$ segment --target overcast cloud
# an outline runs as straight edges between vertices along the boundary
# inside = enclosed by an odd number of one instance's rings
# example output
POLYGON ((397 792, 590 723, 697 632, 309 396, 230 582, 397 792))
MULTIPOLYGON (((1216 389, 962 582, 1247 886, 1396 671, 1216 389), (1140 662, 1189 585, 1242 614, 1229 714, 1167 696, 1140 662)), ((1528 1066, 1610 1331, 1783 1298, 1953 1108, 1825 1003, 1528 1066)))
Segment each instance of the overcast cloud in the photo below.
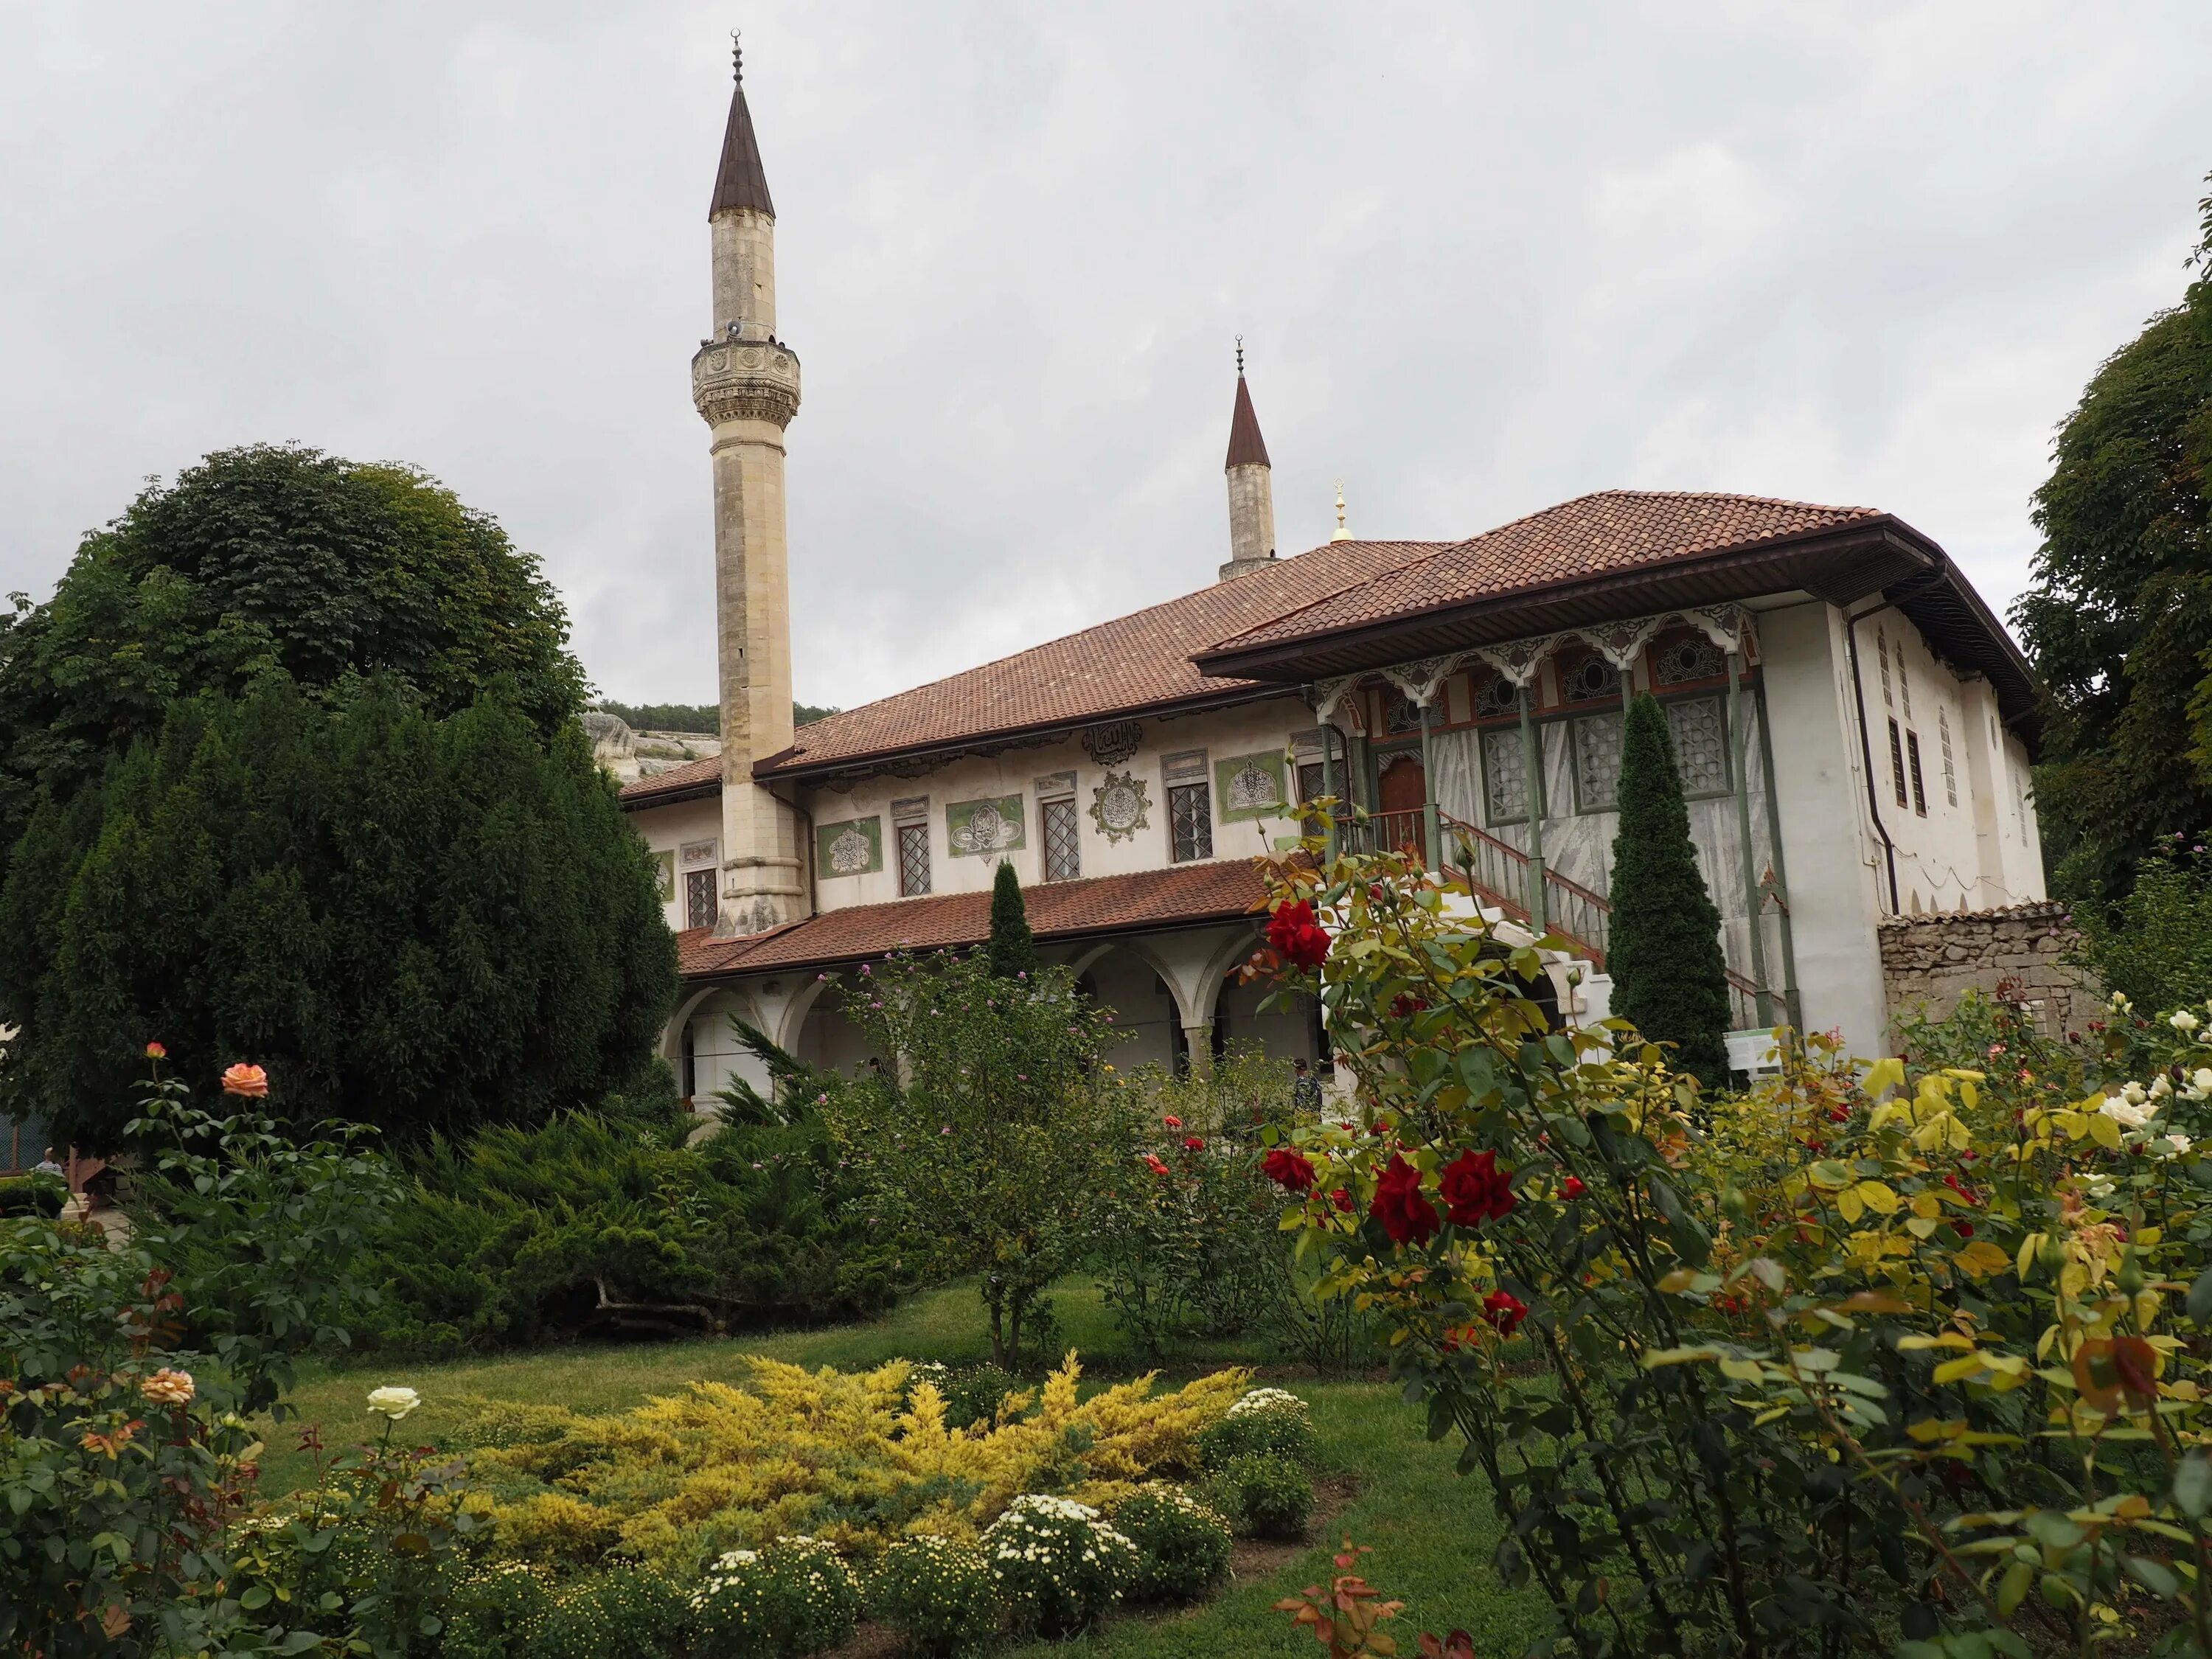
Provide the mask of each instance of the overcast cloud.
POLYGON ((1206 583, 1228 550, 1223 478, 1234 334, 1244 334, 1286 552, 1325 539, 1339 477, 1360 534, 1455 538, 1597 487, 1718 489, 1887 507, 1942 542, 1999 607, 2024 584, 2050 434, 2099 361, 2179 295, 2212 143, 2212 5, 2174 3, 1130 4, 470 3, 88 5, 0 1, 0 586, 47 593, 82 532, 210 448, 267 439, 421 465, 503 522, 567 595, 581 659, 608 696, 702 702, 714 696, 708 434, 689 404, 688 358, 709 323, 705 212, 727 99, 727 28, 744 27, 749 91, 778 211, 780 330, 805 362, 805 403, 788 438, 798 695, 848 706, 1206 583))

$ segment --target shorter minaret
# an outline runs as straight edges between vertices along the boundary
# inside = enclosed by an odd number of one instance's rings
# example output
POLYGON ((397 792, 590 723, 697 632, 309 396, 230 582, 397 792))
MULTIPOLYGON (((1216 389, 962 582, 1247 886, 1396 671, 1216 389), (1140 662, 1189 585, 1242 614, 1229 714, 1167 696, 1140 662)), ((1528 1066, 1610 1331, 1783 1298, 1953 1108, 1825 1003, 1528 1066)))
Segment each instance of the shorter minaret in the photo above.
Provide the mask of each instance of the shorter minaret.
POLYGON ((1245 380, 1240 335, 1237 348, 1237 379, 1225 466, 1232 559, 1219 568, 1219 576, 1224 581, 1264 568, 1276 558, 1270 463, 1245 380))
POLYGON ((1331 542, 1342 542, 1354 539, 1346 522, 1346 509, 1342 484, 1340 480, 1336 486, 1335 495, 1336 526, 1330 538, 1331 542))

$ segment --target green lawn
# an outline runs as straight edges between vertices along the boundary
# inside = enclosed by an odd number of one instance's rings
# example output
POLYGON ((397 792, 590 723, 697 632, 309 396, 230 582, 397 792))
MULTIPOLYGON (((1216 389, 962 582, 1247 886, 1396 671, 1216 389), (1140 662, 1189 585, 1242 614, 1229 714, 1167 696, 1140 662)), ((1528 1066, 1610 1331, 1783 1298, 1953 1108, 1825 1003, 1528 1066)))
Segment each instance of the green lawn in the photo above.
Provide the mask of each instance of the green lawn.
MULTIPOLYGON (((1372 1583, 1407 1604, 1400 1624, 1409 1652, 1413 1630, 1464 1626, 1475 1634, 1479 1651, 1522 1651, 1540 1625, 1543 1612, 1535 1596, 1504 1591, 1487 1564, 1497 1529, 1480 1485, 1455 1475, 1455 1443, 1427 1444, 1417 1413, 1381 1382, 1282 1380, 1314 1407, 1322 1473, 1353 1476, 1358 1494, 1306 1550, 1273 1572, 1178 1615, 1120 1618, 1073 1647, 1103 1655, 1168 1659, 1176 1656, 1313 1654, 1316 1644, 1271 1603, 1330 1573, 1329 1550, 1344 1533, 1375 1547, 1364 1569, 1372 1583)), ((315 1372, 291 1396, 305 1420, 318 1423, 332 1446, 364 1436, 375 1423, 362 1404, 368 1389, 388 1382, 416 1387, 425 1402, 405 1427, 427 1443, 453 1421, 451 1401, 465 1395, 564 1404, 582 1411, 617 1411, 696 1379, 742 1380, 748 1356, 765 1355, 812 1365, 862 1368, 898 1357, 965 1364, 988 1357, 980 1304, 972 1288, 957 1285, 914 1297, 876 1323, 764 1336, 663 1345, 575 1348, 446 1364, 387 1362, 315 1372)), ((1134 1368, 1094 1289, 1080 1283, 1054 1295, 1066 1339, 1104 1373, 1125 1376, 1134 1368)), ((308 1473, 289 1425, 271 1431, 264 1475, 268 1490, 288 1490, 308 1473)), ((1254 1357, 1225 1345, 1179 1358, 1173 1370, 1185 1372, 1254 1357)), ((1024 1659, 1069 1650, 1066 1644, 1020 1648, 1024 1659)))

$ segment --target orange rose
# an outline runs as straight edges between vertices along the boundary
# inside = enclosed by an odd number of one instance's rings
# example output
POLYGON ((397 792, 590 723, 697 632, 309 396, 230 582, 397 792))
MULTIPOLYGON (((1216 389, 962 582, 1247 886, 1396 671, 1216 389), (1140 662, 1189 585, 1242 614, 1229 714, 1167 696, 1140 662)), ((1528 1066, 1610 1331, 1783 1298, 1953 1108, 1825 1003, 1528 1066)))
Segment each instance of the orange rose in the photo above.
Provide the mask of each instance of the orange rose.
POLYGON ((269 1085, 264 1069, 258 1065, 235 1063, 222 1073, 222 1085, 225 1092, 249 1097, 265 1097, 269 1092, 269 1085))
POLYGON ((148 1058, 157 1060, 167 1057, 167 1050, 163 1044, 157 1041, 149 1042, 146 1046, 145 1054, 148 1058))
POLYGON ((191 1402, 196 1393, 195 1381, 189 1373, 165 1366, 147 1377, 141 1386, 143 1394, 149 1399, 161 1405, 183 1406, 191 1402))

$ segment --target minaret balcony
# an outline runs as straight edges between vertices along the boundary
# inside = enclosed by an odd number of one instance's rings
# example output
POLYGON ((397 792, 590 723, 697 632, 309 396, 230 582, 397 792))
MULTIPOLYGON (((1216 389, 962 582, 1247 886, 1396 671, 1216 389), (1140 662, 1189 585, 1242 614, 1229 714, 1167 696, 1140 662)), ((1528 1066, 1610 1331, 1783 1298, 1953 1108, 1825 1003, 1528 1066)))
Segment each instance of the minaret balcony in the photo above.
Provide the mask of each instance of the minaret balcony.
POLYGON ((780 341, 731 338, 705 342, 691 361, 695 405, 710 427, 737 420, 762 420, 782 428, 794 416, 800 400, 800 370, 797 354, 780 341))

